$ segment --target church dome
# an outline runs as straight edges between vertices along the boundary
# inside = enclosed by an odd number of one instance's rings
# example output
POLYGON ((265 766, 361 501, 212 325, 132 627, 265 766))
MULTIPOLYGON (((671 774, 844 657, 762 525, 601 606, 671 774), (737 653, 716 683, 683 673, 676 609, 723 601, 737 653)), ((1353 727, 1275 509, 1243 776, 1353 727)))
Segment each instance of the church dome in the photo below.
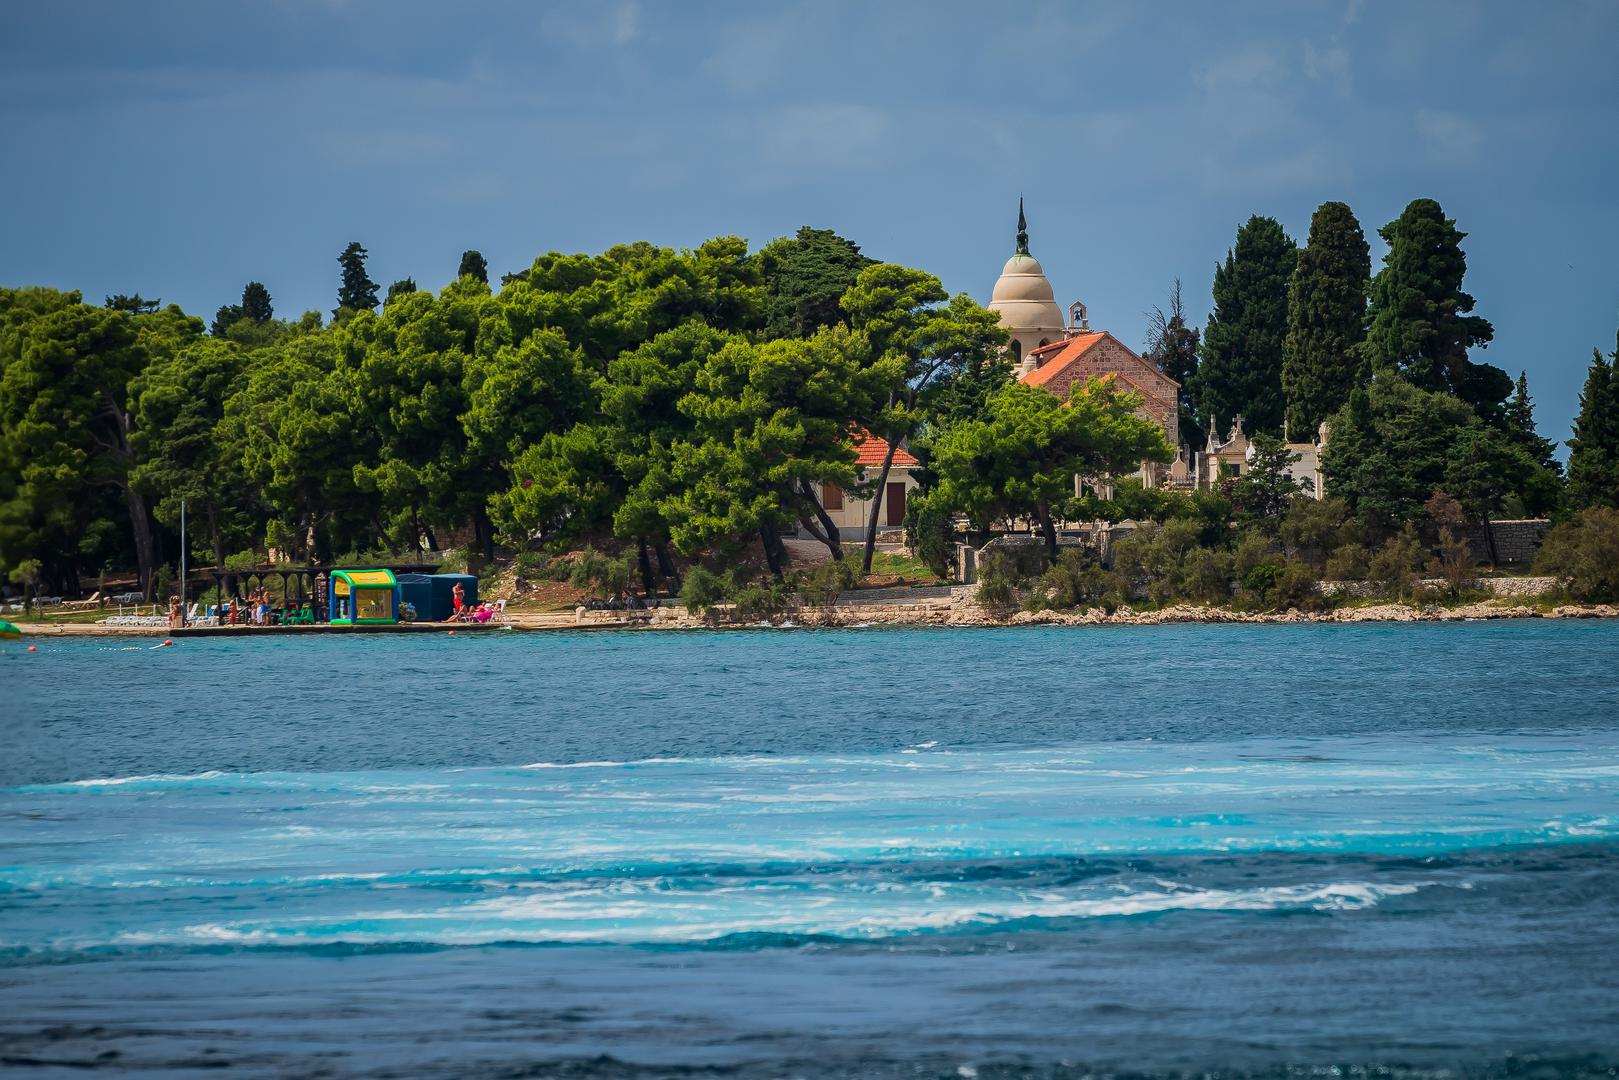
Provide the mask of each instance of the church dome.
POLYGON ((1019 253, 1008 259, 994 287, 988 308, 999 313, 1001 325, 1012 331, 1025 330, 1060 331, 1065 325, 1063 312, 1056 302, 1053 289, 1040 263, 1030 255, 1019 253))

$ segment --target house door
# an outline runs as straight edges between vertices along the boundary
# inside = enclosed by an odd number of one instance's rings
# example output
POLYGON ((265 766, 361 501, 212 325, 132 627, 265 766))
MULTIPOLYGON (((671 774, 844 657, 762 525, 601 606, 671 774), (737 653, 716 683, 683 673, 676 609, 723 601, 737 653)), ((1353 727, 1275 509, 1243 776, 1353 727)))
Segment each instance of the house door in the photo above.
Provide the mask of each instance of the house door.
POLYGON ((889 527, 898 527, 903 525, 905 513, 906 485, 902 483, 891 483, 887 483, 886 518, 885 524, 889 527))

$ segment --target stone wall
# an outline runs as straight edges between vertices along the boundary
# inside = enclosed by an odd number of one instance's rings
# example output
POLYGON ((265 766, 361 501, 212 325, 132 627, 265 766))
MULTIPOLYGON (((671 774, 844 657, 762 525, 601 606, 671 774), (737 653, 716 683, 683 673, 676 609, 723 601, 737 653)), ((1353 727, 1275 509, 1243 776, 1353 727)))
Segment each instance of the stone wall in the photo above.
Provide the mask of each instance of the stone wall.
MULTIPOLYGON (((1547 519, 1511 519, 1491 522, 1491 533, 1495 543, 1498 562, 1505 565, 1526 566, 1533 562, 1543 537, 1550 524, 1547 519)), ((1463 535, 1475 556, 1481 561, 1487 561, 1489 549, 1482 526, 1465 529, 1463 535)))
MULTIPOLYGON (((1519 577, 1515 578, 1475 578, 1463 584, 1464 590, 1483 592, 1497 597, 1512 598, 1536 598, 1555 591, 1559 585, 1557 579, 1550 577, 1519 577)), ((1361 599, 1377 599, 1383 594, 1383 588, 1380 584, 1368 581, 1323 581, 1318 584, 1318 591, 1324 596, 1344 596, 1361 599)), ((1447 585, 1441 578, 1427 578, 1419 582, 1422 586, 1433 589, 1443 589, 1447 585)))

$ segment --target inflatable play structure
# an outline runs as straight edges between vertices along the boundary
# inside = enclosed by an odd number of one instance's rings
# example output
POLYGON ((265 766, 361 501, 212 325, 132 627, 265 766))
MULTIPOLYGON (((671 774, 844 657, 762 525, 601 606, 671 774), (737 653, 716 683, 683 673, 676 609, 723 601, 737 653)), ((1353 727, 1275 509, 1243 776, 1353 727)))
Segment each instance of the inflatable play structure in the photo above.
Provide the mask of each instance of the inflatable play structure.
POLYGON ((333 570, 329 595, 329 622, 334 625, 395 624, 398 620, 400 597, 399 586, 394 574, 388 569, 369 569, 365 570, 333 570))

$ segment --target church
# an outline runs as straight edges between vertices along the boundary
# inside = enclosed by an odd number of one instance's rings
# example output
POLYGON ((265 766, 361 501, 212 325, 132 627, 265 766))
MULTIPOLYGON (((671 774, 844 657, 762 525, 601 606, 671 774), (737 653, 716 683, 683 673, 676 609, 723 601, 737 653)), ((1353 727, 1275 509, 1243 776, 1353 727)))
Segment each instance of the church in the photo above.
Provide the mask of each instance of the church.
MULTIPOLYGON (((1031 255, 1024 206, 1020 199, 1014 256, 1007 260, 993 288, 988 308, 997 313, 1010 338, 1008 346, 1018 381, 1044 388, 1065 400, 1074 385, 1094 377, 1110 378, 1142 399, 1138 414, 1158 424, 1177 457, 1168 466, 1145 461, 1137 474, 1144 486, 1186 490, 1212 487, 1244 470, 1251 450, 1240 416, 1233 418, 1231 436, 1221 439, 1211 432, 1208 445, 1201 451, 1182 445, 1179 428, 1179 384, 1108 331, 1090 328, 1085 304, 1075 300, 1064 313, 1040 262, 1031 255)), ((1287 448, 1301 456, 1291 471, 1306 493, 1321 497, 1318 443, 1289 443, 1287 448)))

